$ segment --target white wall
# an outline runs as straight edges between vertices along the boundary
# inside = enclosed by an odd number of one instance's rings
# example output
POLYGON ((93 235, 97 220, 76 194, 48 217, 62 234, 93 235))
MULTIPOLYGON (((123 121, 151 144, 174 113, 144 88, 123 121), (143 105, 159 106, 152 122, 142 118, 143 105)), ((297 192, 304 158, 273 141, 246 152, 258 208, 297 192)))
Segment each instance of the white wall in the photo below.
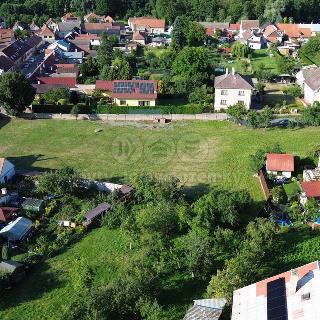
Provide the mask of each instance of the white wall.
MULTIPOLYGON (((148 101, 150 102, 150 106, 154 106, 156 105, 156 101, 155 100, 141 99, 121 99, 115 98, 114 100, 115 104, 120 106, 120 100, 124 100, 125 102, 124 106, 139 106, 139 101, 148 101)), ((144 107, 142 106, 141 106, 142 108, 144 107)))
POLYGON ((252 90, 234 89, 226 89, 222 90, 223 89, 215 89, 215 98, 214 109, 217 110, 224 109, 228 108, 228 107, 236 104, 240 101, 244 101, 244 105, 245 105, 247 109, 250 109, 251 103, 252 90), (227 90, 229 94, 225 95, 222 95, 222 91, 225 91, 223 90, 227 90), (239 96, 239 91, 244 91, 244 96, 239 96), (221 100, 226 100, 226 105, 221 105, 221 100))
POLYGON ((10 179, 14 176, 15 172, 15 168, 13 164, 7 160, 4 160, 2 171, 0 174, 0 183, 4 183, 7 181, 5 180, 10 181, 10 179))
POLYGON ((318 91, 313 91, 305 82, 304 87, 304 99, 307 104, 311 104, 316 101, 320 102, 320 92, 318 91))

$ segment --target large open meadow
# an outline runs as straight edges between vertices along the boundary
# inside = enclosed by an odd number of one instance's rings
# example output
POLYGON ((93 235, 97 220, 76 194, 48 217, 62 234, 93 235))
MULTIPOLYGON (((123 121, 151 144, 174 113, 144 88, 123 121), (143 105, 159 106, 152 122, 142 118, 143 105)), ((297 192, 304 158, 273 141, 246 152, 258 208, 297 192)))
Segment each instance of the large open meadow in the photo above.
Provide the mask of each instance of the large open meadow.
MULTIPOLYGON (((13 120, 8 123, 0 122, 0 157, 7 157, 15 163, 18 168, 53 169, 68 165, 78 169, 85 175, 93 178, 127 182, 132 174, 147 171, 163 177, 170 175, 177 176, 186 186, 186 190, 191 196, 211 185, 217 185, 226 189, 248 189, 257 205, 263 201, 258 182, 250 168, 249 158, 258 148, 279 143, 284 151, 293 153, 302 157, 308 156, 313 147, 319 144, 320 128, 253 130, 225 122, 179 122, 163 126, 143 123, 108 123, 81 121, 28 120, 13 120), (97 128, 103 129, 95 134, 97 128)), ((95 272, 95 282, 104 283, 120 272, 122 267, 130 256, 129 244, 124 236, 118 231, 110 231, 104 227, 92 231, 79 242, 60 255, 49 259, 8 295, 6 302, 6 308, 0 311, 0 319, 9 320, 22 319, 55 319, 60 312, 63 304, 75 294, 68 278, 68 269, 71 260, 78 255, 83 255, 91 262, 95 272)), ((188 305, 204 291, 203 287, 198 288, 184 280, 183 275, 171 281, 182 284, 174 293, 169 287, 173 284, 168 283, 168 294, 172 299, 168 306, 168 319, 181 319, 188 305)), ((287 257, 295 262, 298 259, 293 251, 292 256, 287 257)), ((247 211, 253 218, 256 211, 252 209, 247 211)), ((315 258, 317 252, 309 258, 315 258)))

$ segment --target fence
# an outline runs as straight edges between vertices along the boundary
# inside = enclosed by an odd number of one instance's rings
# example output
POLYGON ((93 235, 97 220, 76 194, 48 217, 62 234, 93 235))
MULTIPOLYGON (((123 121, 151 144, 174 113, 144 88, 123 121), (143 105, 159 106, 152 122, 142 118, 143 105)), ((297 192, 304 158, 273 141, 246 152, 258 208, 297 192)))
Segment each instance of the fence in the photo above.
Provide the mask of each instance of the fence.
POLYGON ((264 195, 266 201, 267 200, 269 199, 271 194, 270 193, 265 177, 262 171, 263 170, 259 170, 259 171, 258 175, 262 191, 264 195))
MULTIPOLYGON (((119 121, 155 121, 161 119, 165 119, 171 121, 195 120, 206 121, 220 121, 228 119, 228 115, 224 113, 205 113, 201 114, 168 114, 164 115, 160 114, 79 114, 77 120, 88 120, 119 121)), ((51 119, 72 120, 76 120, 76 116, 68 114, 44 113, 32 113, 30 114, 25 114, 23 118, 30 119, 51 119)))

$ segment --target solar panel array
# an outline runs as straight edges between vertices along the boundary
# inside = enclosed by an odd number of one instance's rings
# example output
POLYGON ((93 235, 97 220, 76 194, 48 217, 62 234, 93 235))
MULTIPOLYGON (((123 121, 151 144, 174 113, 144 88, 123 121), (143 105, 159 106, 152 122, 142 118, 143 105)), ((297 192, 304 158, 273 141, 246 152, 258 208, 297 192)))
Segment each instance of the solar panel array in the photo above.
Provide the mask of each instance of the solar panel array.
POLYGON ((154 94, 155 88, 154 83, 146 82, 142 82, 136 81, 138 82, 131 82, 122 81, 118 82, 114 82, 114 88, 113 92, 116 93, 121 94, 125 93, 126 94, 131 94, 136 92, 142 94, 154 94))
POLYGON ((285 278, 281 278, 267 283, 267 320, 288 320, 286 297, 285 278))

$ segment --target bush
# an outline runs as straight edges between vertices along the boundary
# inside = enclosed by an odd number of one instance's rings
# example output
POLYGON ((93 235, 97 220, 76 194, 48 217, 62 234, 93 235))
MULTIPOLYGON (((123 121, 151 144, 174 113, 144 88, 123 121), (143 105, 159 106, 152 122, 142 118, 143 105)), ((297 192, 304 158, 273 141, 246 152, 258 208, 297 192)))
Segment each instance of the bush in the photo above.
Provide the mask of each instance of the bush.
MULTIPOLYGON (((37 105, 33 104, 32 108, 35 113, 59 113, 70 114, 71 111, 74 105, 73 104, 59 105, 45 105, 41 104, 37 105)), ((79 109, 79 113, 84 113, 89 114, 93 112, 92 108, 82 103, 78 104, 79 109)))

